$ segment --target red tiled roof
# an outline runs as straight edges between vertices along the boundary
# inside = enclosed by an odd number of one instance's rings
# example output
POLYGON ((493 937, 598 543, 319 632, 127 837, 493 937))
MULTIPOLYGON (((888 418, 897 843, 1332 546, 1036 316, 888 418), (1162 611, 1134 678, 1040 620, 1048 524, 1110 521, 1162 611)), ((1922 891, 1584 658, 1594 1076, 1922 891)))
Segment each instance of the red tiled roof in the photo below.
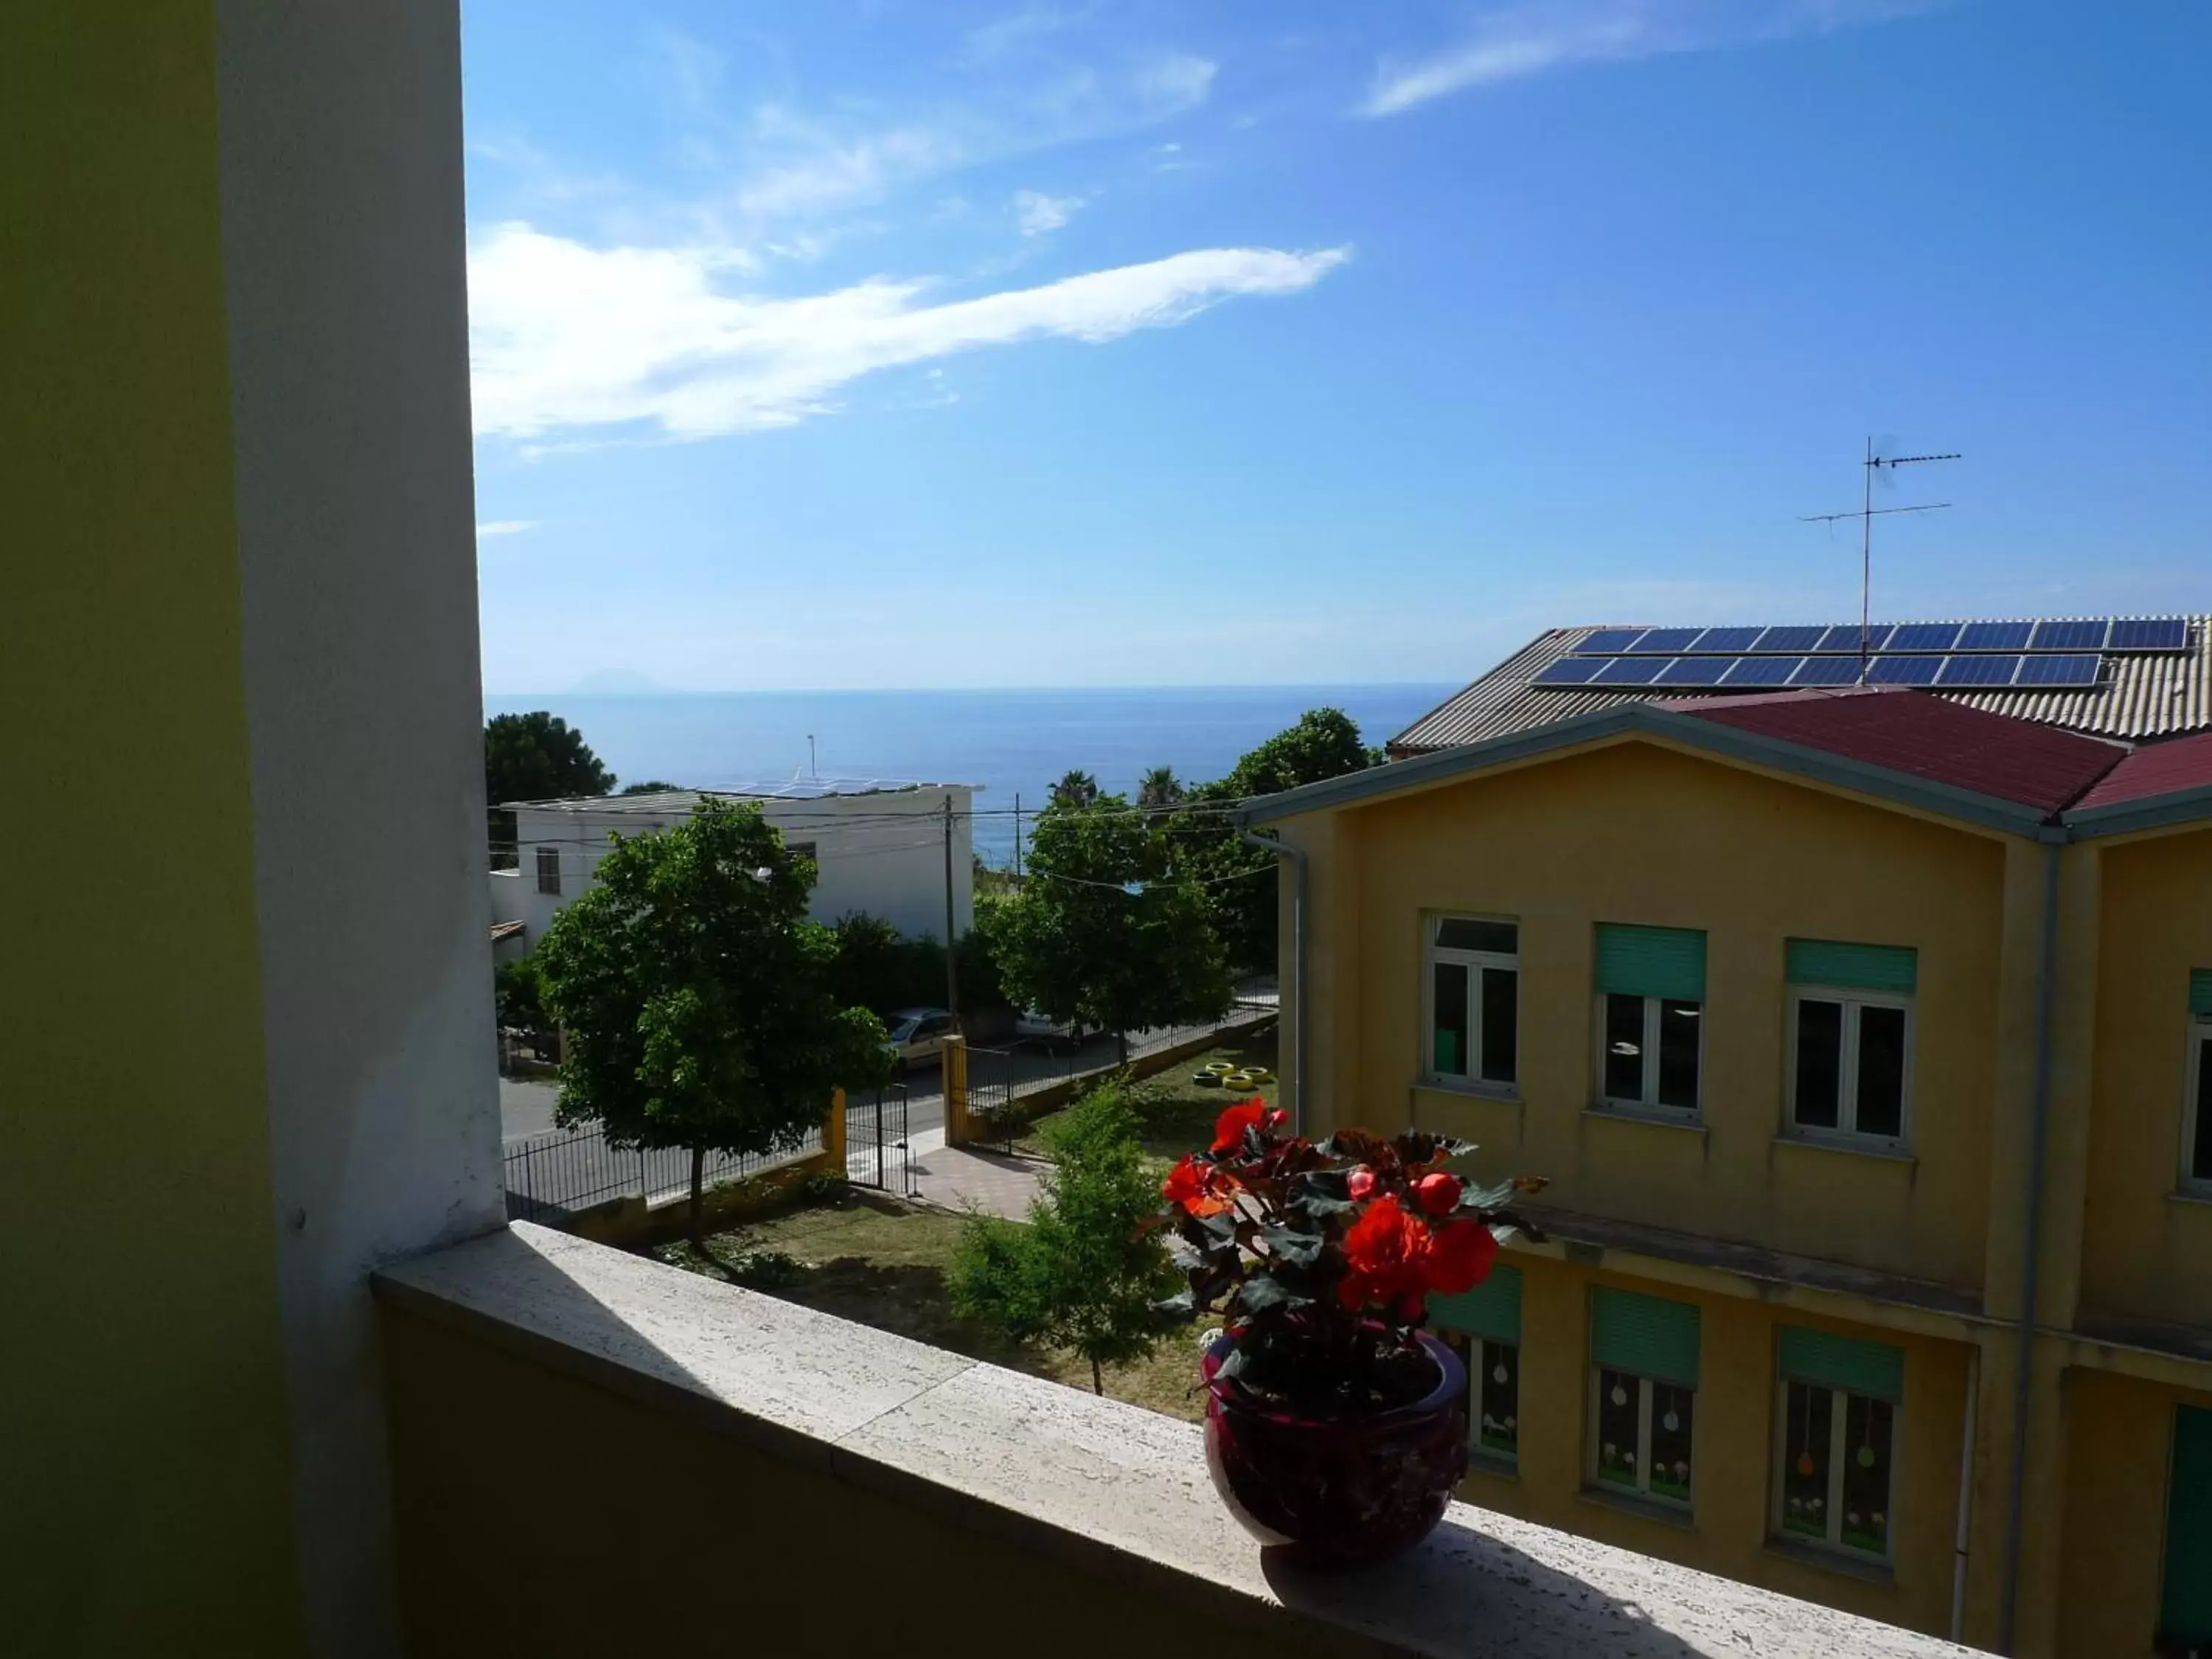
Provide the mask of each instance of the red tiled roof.
POLYGON ((1715 700, 1677 700, 1661 705, 1680 713, 2048 812, 2064 808, 2128 757, 2125 745, 2057 730, 2036 722, 1984 711, 1915 690, 1855 687, 1715 700))
POLYGON ((2119 762, 2075 805, 2081 809, 2113 805, 2191 789, 2212 787, 2212 733, 2203 733, 2142 746, 2119 762))

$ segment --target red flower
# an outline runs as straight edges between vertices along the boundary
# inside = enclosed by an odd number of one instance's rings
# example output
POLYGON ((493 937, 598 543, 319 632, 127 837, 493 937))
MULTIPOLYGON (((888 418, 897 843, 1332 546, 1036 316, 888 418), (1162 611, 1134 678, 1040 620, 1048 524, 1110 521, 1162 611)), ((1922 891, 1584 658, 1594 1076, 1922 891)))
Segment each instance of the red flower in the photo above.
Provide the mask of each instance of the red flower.
POLYGON ((1355 1201, 1364 1200, 1372 1192, 1376 1184, 1376 1177, 1371 1169, 1364 1164, 1354 1167, 1347 1175, 1347 1189, 1350 1198, 1355 1201))
POLYGON ((1262 1099, 1255 1097, 1230 1107, 1218 1116, 1215 1127, 1215 1139, 1211 1150, 1216 1155, 1235 1152, 1242 1147, 1247 1130, 1261 1127, 1267 1117, 1267 1109, 1262 1099))
POLYGON ((1423 1177, 1415 1184, 1414 1192, 1419 1206, 1431 1217, 1449 1216, 1460 1201, 1463 1185, 1457 1178, 1447 1173, 1435 1172, 1423 1177))
POLYGON ((1427 1228, 1403 1208, 1395 1195, 1386 1194, 1372 1202, 1344 1236, 1343 1246, 1349 1267, 1338 1291, 1345 1306, 1355 1310, 1370 1302, 1395 1304, 1403 1310, 1410 1301, 1416 1310, 1427 1287, 1425 1257, 1428 1248, 1427 1228))
POLYGON ((1226 1201, 1212 1194, 1215 1179, 1211 1170, 1199 1164, 1194 1155, 1187 1154, 1171 1170, 1163 1184, 1164 1197, 1193 1216, 1217 1214, 1229 1207, 1226 1201))
POLYGON ((1487 1225, 1477 1221, 1464 1218, 1450 1221, 1434 1230, 1430 1238, 1426 1261, 1428 1289, 1439 1293, 1455 1296, 1486 1280, 1500 1247, 1487 1225))

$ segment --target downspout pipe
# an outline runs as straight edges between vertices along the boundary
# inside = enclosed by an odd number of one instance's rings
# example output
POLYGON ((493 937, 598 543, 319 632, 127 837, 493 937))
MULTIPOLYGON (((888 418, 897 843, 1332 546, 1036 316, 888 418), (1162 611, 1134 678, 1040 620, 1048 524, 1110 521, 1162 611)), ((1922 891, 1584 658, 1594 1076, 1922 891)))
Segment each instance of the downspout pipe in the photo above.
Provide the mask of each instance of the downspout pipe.
POLYGON ((2039 1285, 2040 1233, 2046 1170, 2052 1022, 2057 966, 2061 856, 2065 838, 2063 830, 2046 830, 2043 927, 2037 993, 2030 1150, 2013 1420, 1997 1651, 2008 1656, 2014 1651, 2017 1597, 2024 1523, 2024 1490, 2028 1446, 2028 1423, 2039 1285))
POLYGON ((1292 1130, 1303 1135, 1305 1129, 1309 1071, 1307 919, 1308 907, 1308 854, 1304 848, 1240 826, 1240 840, 1290 860, 1293 870, 1292 957, 1295 1002, 1291 1011, 1294 1032, 1292 1063, 1292 1130))

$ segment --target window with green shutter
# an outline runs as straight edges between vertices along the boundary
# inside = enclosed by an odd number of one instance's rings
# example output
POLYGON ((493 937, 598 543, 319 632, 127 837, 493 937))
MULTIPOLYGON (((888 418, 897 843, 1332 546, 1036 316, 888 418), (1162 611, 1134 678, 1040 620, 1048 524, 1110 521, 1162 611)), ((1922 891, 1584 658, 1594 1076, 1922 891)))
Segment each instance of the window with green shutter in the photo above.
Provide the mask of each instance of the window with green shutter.
POLYGON ((2191 1020, 2185 1074, 2181 1175, 2184 1187, 2200 1193, 2212 1193, 2212 970, 2197 970, 2191 973, 2191 1020))
POLYGON ((1460 1296, 1433 1296, 1428 1300, 1431 1321, 1449 1336, 1464 1336, 1463 1351, 1468 1377, 1468 1430, 1470 1451, 1495 1464, 1507 1467, 1517 1461, 1517 1419, 1522 1275, 1519 1268, 1498 1264, 1483 1284, 1460 1296))
POLYGON ((1706 937, 1702 931, 1600 923, 1596 936, 1596 1095, 1607 1103, 1691 1115, 1698 1112, 1703 1046, 1706 937))
POLYGON ((1700 1316, 1697 1305, 1601 1286, 1592 1291, 1592 1357, 1599 1364, 1695 1387, 1698 1373, 1700 1316))
POLYGON ((1599 1286, 1591 1294, 1591 1402, 1587 1459, 1591 1480, 1597 1486, 1685 1508, 1692 1502, 1699 1322, 1696 1305, 1599 1286))
POLYGON ((1917 990, 1917 951, 1911 947, 1882 946, 1837 941, 1793 939, 1786 941, 1787 975, 1793 984, 1872 990, 1910 995, 1917 990))
POLYGON ((1519 1268, 1502 1264, 1494 1267, 1486 1280, 1467 1292, 1454 1296, 1431 1295, 1428 1304, 1431 1319, 1440 1326, 1503 1342, 1517 1344, 1520 1340, 1522 1276, 1519 1268))
POLYGON ((2202 1018, 2212 1018, 2212 969, 2192 969, 2190 975, 2190 1008, 2192 1014, 2202 1018))
POLYGON ((1786 942, 1786 976, 1790 982, 1788 1069, 1784 1079, 1790 1128, 1802 1137, 1899 1151, 1905 1146, 1916 1012, 1917 951, 1911 948, 1794 939, 1786 942))
POLYGON ((1706 933, 1699 930, 1600 923, 1597 931, 1597 988, 1600 993, 1703 1002, 1705 994, 1706 933))
POLYGON ((1901 1399, 1904 1376, 1904 1350, 1891 1345, 1852 1339, 1808 1328, 1784 1327, 1780 1340, 1780 1364, 1784 1376, 1893 1401, 1901 1399))
POLYGON ((2160 1633, 2164 1641, 2179 1647, 2212 1644, 2212 1412, 2185 1407, 2176 1408, 2167 1507, 2160 1633))

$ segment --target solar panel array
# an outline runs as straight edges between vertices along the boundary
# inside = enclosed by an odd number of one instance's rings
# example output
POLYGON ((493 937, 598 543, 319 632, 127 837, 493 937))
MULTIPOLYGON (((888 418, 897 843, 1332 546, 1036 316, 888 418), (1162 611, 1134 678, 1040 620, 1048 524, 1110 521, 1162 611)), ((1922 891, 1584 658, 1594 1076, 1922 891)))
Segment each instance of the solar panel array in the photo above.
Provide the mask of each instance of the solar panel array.
POLYGON ((1857 684, 1862 651, 1868 656, 1865 679, 1872 684, 1987 690, 2012 687, 2045 690, 2093 688, 2100 684, 2104 653, 2182 652, 2190 647, 2186 617, 1929 623, 1756 627, 1620 629, 1596 630, 1534 677, 1535 685, 1626 689, 1645 686, 1751 691, 1857 684))

